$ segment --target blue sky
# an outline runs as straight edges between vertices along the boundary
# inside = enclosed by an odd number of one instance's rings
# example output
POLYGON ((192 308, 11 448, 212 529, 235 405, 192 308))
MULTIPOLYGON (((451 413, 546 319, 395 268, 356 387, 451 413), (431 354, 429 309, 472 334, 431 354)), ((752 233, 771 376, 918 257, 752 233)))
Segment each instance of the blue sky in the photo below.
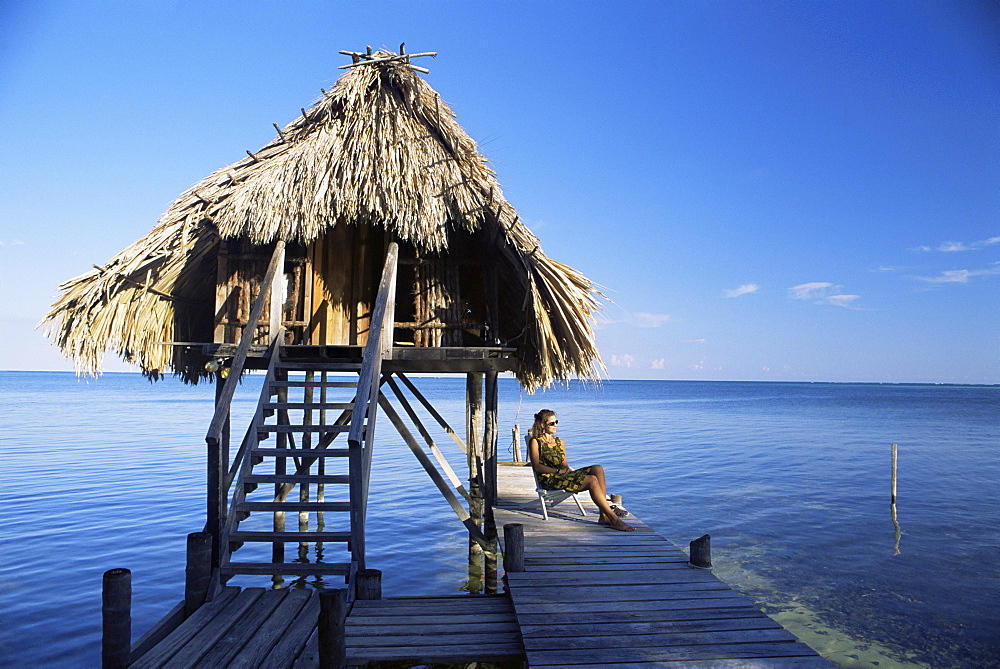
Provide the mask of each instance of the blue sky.
POLYGON ((59 283, 101 263, 147 232, 170 202, 190 184, 259 147, 335 81, 347 59, 337 51, 376 47, 439 52, 426 76, 491 161, 509 198, 549 255, 586 273, 610 298, 597 329, 610 378, 1000 383, 1000 75, 997 9, 988 2, 383 2, 5 1, 0 14, 0 369, 73 369, 35 327, 51 303, 59 283))

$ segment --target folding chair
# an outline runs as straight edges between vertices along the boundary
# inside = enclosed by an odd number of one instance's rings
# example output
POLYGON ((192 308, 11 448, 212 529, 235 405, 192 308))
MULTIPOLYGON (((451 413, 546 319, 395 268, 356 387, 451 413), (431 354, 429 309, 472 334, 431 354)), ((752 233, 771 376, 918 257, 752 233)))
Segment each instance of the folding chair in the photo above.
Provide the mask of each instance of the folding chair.
POLYGON ((543 517, 546 521, 549 519, 547 505, 554 506, 564 501, 568 498, 572 498, 578 508, 581 515, 586 516, 587 513, 578 497, 579 493, 572 493, 561 490, 548 490, 542 487, 539 481, 537 473, 532 470, 536 486, 536 492, 538 496, 541 507, 543 517))

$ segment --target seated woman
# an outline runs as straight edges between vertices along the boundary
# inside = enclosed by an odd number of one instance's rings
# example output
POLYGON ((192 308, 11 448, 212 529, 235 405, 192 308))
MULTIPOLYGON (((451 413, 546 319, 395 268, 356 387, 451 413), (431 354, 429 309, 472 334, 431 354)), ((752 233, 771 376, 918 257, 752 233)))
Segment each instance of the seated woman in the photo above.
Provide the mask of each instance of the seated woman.
POLYGON ((534 415, 534 423, 529 432, 528 454, 530 462, 543 488, 550 490, 563 490, 573 493, 588 490, 592 499, 600 510, 599 523, 621 531, 634 531, 635 528, 621 520, 614 509, 607 500, 606 485, 604 471, 602 465, 593 465, 575 470, 569 467, 565 452, 564 442, 554 434, 559 424, 554 411, 545 409, 534 415))

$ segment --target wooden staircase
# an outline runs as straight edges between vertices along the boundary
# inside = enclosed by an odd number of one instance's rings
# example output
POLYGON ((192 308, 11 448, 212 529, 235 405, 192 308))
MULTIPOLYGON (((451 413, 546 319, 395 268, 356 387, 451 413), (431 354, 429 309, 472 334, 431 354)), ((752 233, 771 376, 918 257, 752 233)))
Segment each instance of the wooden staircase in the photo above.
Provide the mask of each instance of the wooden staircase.
POLYGON ((249 435, 244 463, 236 480, 226 528, 220 572, 224 580, 238 574, 297 576, 351 575, 359 560, 350 551, 352 509, 358 502, 351 497, 351 457, 347 441, 357 393, 360 362, 299 362, 278 360, 267 378, 249 435), (288 544, 295 545, 298 554, 290 561, 285 561, 288 544))

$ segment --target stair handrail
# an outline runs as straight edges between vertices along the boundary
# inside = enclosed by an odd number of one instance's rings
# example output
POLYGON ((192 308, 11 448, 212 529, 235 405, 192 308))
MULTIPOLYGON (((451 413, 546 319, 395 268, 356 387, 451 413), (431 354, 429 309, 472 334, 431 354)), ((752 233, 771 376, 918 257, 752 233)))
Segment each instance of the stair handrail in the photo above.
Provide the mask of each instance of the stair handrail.
MULTIPOLYGON (((216 409, 205 440, 219 439, 224 424, 229 415, 230 405, 244 368, 250 347, 255 339, 256 329, 269 295, 274 296, 280 292, 275 289, 284 281, 275 282, 275 278, 283 279, 283 273, 277 272, 280 266, 283 270, 285 242, 278 240, 261 284, 261 289, 255 301, 230 366, 230 371, 216 404, 216 409)), ((280 307, 282 300, 277 305, 273 304, 276 300, 272 300, 272 312, 269 316, 271 323, 269 335, 269 344, 273 343, 278 337, 282 328, 279 317, 276 328, 274 321, 274 306, 280 307)))
POLYGON ((358 387, 348 440, 350 452, 351 478, 350 482, 352 506, 351 517, 351 540, 353 557, 361 569, 365 568, 365 551, 364 534, 373 443, 380 390, 381 366, 384 358, 391 358, 395 301, 395 290, 398 255, 398 246, 394 241, 389 246, 370 322, 367 340, 363 355, 358 387))
POLYGON ((228 474, 229 462, 223 462, 222 434, 230 416, 232 399, 244 370, 249 350, 256 336, 256 330, 269 295, 271 299, 271 308, 269 316, 269 355, 278 347, 283 339, 281 311, 284 300, 284 269, 285 241, 277 240, 268 266, 261 283, 261 289, 255 300, 229 369, 229 374, 222 389, 217 395, 215 411, 205 438, 208 446, 208 494, 206 531, 213 536, 213 566, 218 567, 222 550, 221 537, 227 513, 228 490, 232 479, 228 474))

